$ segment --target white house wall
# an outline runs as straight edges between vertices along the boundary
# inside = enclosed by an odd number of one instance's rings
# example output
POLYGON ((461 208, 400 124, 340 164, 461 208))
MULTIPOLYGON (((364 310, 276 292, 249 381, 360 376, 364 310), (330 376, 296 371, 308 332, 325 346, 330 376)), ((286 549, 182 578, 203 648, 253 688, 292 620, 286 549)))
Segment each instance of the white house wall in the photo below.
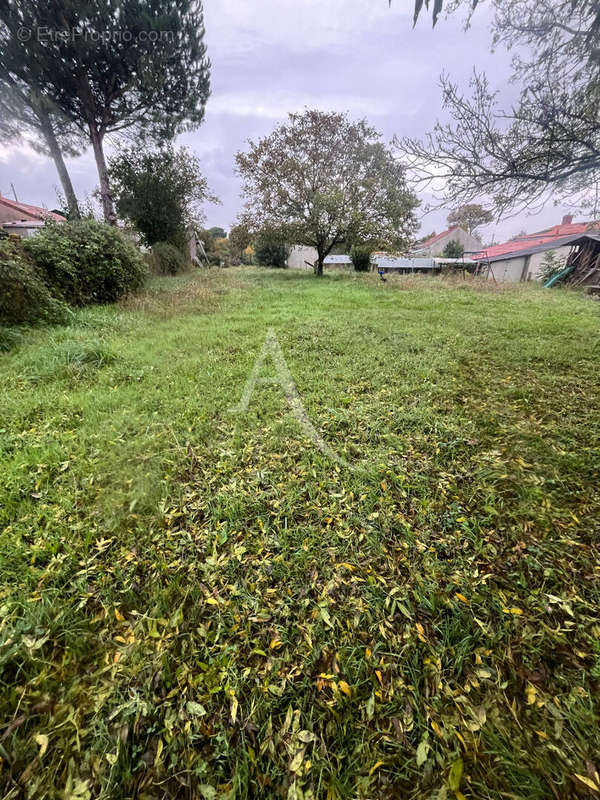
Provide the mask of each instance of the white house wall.
POLYGON ((571 249, 570 247, 561 247, 551 251, 547 251, 531 255, 528 272, 532 280, 536 280, 539 279, 540 272, 543 261, 548 252, 553 252, 557 258, 564 262, 566 261, 571 249))
POLYGON ((553 252, 560 259, 564 261, 568 256, 570 252, 570 247, 561 247, 553 250, 548 250, 530 255, 527 267, 527 274, 524 275, 524 271, 526 256, 520 256, 498 261, 492 262, 491 266, 495 279, 500 282, 519 282, 523 280, 539 280, 543 261, 548 252, 553 252))
POLYGON ((460 243, 467 252, 477 252, 481 249, 482 245, 481 241, 461 228, 450 232, 427 249, 427 255, 434 256, 442 256, 445 248, 451 241, 456 241, 460 243))
POLYGON ((317 249, 299 245, 295 245, 291 250, 287 262, 288 268, 309 270, 311 267, 304 262, 308 261, 311 265, 318 259, 317 249))
MULTIPOLYGON (((490 263, 494 278, 499 282, 520 282, 525 261, 525 257, 523 256, 490 263)), ((493 276, 490 272, 490 278, 493 276)))

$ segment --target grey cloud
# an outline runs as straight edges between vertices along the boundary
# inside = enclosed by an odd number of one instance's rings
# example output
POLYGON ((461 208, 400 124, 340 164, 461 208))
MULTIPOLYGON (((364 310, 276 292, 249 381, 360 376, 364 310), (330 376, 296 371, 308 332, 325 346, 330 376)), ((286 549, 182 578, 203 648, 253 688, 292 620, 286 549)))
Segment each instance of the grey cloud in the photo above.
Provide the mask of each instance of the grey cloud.
MULTIPOLYGON (((474 67, 488 71, 507 106, 517 90, 508 84, 510 55, 502 51, 491 53, 488 13, 484 6, 475 16, 471 29, 464 33, 459 17, 441 20, 433 31, 427 16, 413 30, 408 3, 398 0, 389 8, 387 0, 247 0, 222 0, 205 4, 207 42, 212 65, 212 93, 202 127, 179 138, 200 155, 211 189, 219 195, 223 205, 206 208, 209 223, 230 227, 240 209, 239 182, 234 173, 234 152, 244 148, 246 141, 266 134, 290 112, 309 106, 349 111, 354 117, 367 116, 389 141, 394 134, 422 135, 440 115, 439 75, 444 69, 465 87, 474 67)), ((13 181, 21 200, 55 207, 57 181, 52 163, 22 150, 9 153, 0 144, 0 190, 7 194, 13 181)), ((485 231, 501 239, 524 227, 536 229, 553 223, 563 212, 548 206, 536 218, 506 221, 485 231)), ((88 195, 98 183, 90 153, 69 162, 77 192, 88 195)), ((423 231, 444 228, 446 212, 436 210, 423 219, 423 231)))

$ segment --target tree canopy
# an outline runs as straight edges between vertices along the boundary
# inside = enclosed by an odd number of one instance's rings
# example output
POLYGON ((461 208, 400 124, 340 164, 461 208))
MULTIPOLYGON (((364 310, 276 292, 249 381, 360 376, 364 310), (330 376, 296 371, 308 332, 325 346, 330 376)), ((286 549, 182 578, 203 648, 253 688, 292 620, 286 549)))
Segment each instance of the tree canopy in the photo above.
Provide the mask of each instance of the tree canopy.
POLYGON ((447 218, 447 222, 451 225, 457 225, 468 231, 472 235, 478 227, 492 222, 494 217, 493 213, 479 204, 466 204, 451 211, 447 218))
MULTIPOLYGON (((591 0, 491 0, 495 11, 493 43, 519 49, 513 58, 514 78, 522 87, 518 103, 509 110, 501 109, 497 94, 484 75, 474 73, 470 92, 465 93, 446 75, 442 77, 443 107, 451 122, 438 122, 424 141, 406 138, 398 140, 400 151, 407 160, 418 185, 440 186, 444 201, 464 204, 486 195, 499 213, 520 206, 530 206, 545 201, 550 194, 578 199, 600 180, 600 15, 598 3, 591 0)), ((470 4, 465 0, 456 0, 452 8, 470 4)))
POLYGON ((232 226, 229 235, 229 240, 233 255, 238 258, 241 259, 244 252, 252 243, 252 236, 247 226, 243 224, 237 224, 232 226))
POLYGON ((373 242, 397 248, 407 245, 415 228, 414 210, 419 202, 407 186, 403 167, 380 140, 380 136, 365 120, 351 121, 346 114, 307 110, 300 114, 290 114, 288 122, 277 127, 270 135, 250 144, 249 150, 236 156, 237 169, 242 179, 246 206, 243 221, 254 231, 266 229, 283 231, 289 243, 311 246, 317 250, 316 274, 322 275, 324 259, 336 245, 373 242))
POLYGON ((78 218, 80 214, 76 197, 63 155, 76 155, 84 148, 84 137, 71 120, 67 118, 42 90, 39 65, 35 58, 28 58, 14 40, 15 31, 7 24, 7 20, 18 21, 18 4, 8 4, 0 8, 0 139, 11 142, 25 141, 36 150, 50 156, 54 160, 71 218, 78 218))
POLYGON ((8 0, 0 8, 0 27, 2 42, 10 57, 9 80, 28 87, 48 100, 69 120, 90 138, 99 174, 100 192, 105 219, 114 223, 115 217, 103 146, 105 135, 134 127, 137 135, 164 141, 187 127, 200 124, 209 92, 209 64, 206 55, 202 6, 199 0, 63 0, 59 3, 35 3, 30 0, 8 0), (23 38, 22 30, 31 34, 23 38))
POLYGON ((176 149, 171 145, 155 150, 142 150, 133 146, 122 150, 110 160, 110 177, 115 190, 117 212, 121 218, 130 221, 142 237, 145 244, 151 246, 158 242, 168 242, 184 249, 189 228, 200 223, 204 215, 199 205, 205 201, 215 199, 209 193, 206 180, 201 172, 198 158, 183 147, 176 149))
POLYGON ((219 226, 214 226, 207 231, 211 238, 216 239, 227 239, 227 231, 223 228, 219 226))

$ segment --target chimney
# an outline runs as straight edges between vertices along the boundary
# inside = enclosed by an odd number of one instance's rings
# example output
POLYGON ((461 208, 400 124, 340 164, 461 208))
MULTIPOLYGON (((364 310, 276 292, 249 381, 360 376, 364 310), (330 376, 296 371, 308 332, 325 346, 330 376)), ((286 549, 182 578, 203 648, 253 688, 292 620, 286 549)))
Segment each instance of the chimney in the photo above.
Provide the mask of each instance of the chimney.
POLYGON ((562 221, 561 225, 568 225, 572 224, 573 220, 573 216, 571 215, 564 215, 562 221))

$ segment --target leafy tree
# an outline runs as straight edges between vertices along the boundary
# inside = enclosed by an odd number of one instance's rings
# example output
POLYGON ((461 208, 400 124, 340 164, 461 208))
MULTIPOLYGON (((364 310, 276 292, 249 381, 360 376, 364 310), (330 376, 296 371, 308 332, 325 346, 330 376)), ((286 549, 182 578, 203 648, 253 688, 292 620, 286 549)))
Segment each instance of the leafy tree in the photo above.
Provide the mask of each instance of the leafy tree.
MULTIPOLYGON (((433 25, 435 26, 444 6, 444 0, 434 0, 432 12, 433 25)), ((413 21, 415 25, 424 5, 429 10, 429 0, 415 0, 413 21)), ((472 10, 474 10, 478 4, 480 0, 468 0, 472 10)), ((458 0, 458 4, 455 0, 454 7, 461 2, 458 0)), ((388 0, 391 6, 392 0, 388 0)))
POLYGON ((214 238, 214 251, 219 259, 219 263, 225 266, 232 266, 232 256, 229 239, 222 237, 214 238))
POLYGON ((227 233, 225 229, 221 227, 216 226, 211 228, 207 232, 210 237, 215 240, 218 239, 227 239, 227 233))
POLYGON ((368 272, 371 268, 371 259, 372 249, 368 247, 356 245, 351 248, 349 256, 355 271, 364 272, 368 272))
POLYGON ((104 139, 108 134, 134 127, 138 135, 163 140, 186 128, 201 123, 209 90, 209 63, 206 58, 201 0, 62 0, 58 2, 33 3, 29 0, 8 0, 0 6, 0 22, 3 32, 3 42, 9 51, 11 68, 8 77, 11 82, 26 85, 52 102, 64 116, 89 136, 98 170, 104 219, 114 223, 116 219, 104 150, 104 139), (39 31, 74 31, 73 35, 39 35, 39 31), (23 43, 18 30, 28 30, 35 34, 23 43))
MULTIPOLYGON (((596 0, 569 0, 569 3, 562 3, 560 7, 556 8, 555 19, 565 26, 571 14, 591 9, 595 12, 594 25, 596 30, 600 29, 600 7, 598 7, 596 0)), ((453 0, 448 9, 449 13, 462 6, 466 6, 471 14, 479 4, 480 0, 453 0)), ((444 0, 434 0, 432 13, 433 25, 435 25, 444 7, 444 0)), ((428 10, 429 6, 429 0, 415 0, 413 22, 416 23, 424 5, 428 10)), ((518 24, 518 10, 510 10, 511 15, 518 24)), ((600 59, 600 52, 595 56, 600 59)), ((389 0, 390 7, 393 0, 389 0)))
POLYGON ((442 253, 443 257, 450 258, 462 258, 464 254, 464 246, 459 242, 455 240, 450 240, 446 245, 442 253))
POLYGON ((71 218, 79 218, 80 214, 76 196, 64 159, 64 155, 77 155, 83 147, 83 138, 75 126, 40 92, 23 81, 11 78, 11 74, 19 67, 22 56, 6 41, 11 32, 0 21, 0 139, 7 141, 18 141, 27 140, 36 150, 50 156, 53 160, 57 170, 71 218))
POLYGON ((186 246, 189 227, 198 224, 202 217, 200 205, 203 201, 216 199, 209 194, 206 180, 200 171, 200 160, 184 147, 176 149, 170 144, 160 149, 152 150, 141 150, 133 146, 123 149, 110 160, 110 178, 115 190, 117 211, 121 218, 129 221, 141 235, 144 243, 149 246, 159 242, 169 242, 183 250, 186 246))
MULTIPOLYGON (((519 101, 509 112, 503 111, 485 76, 476 73, 471 82, 471 97, 460 91, 447 75, 442 77, 443 106, 452 121, 447 124, 438 123, 424 141, 405 138, 398 141, 402 153, 412 166, 417 183, 421 185, 443 185, 445 200, 463 204, 472 202, 483 195, 491 197, 499 213, 516 207, 540 204, 551 194, 579 198, 600 180, 600 9, 597 0, 490 0, 495 11, 493 44, 520 49, 513 59, 514 79, 522 85, 519 101)), ((468 4, 469 0, 457 0, 452 8, 468 4)))
POLYGON ((263 266, 268 266, 278 268, 286 268, 290 250, 286 242, 284 237, 279 230, 265 229, 256 234, 254 245, 255 255, 257 263, 263 266))
POLYGON ((242 176, 246 208, 243 221, 253 230, 271 229, 280 231, 287 241, 314 247, 318 255, 314 273, 322 276, 324 259, 338 243, 382 241, 399 248, 408 242, 415 227, 414 209, 418 204, 416 197, 406 186, 403 168, 380 140, 379 134, 363 120, 354 123, 341 113, 307 110, 300 114, 290 114, 287 124, 280 125, 268 136, 250 145, 250 151, 236 155, 238 173, 242 176))
POLYGON ((232 227, 229 234, 229 240, 232 252, 235 257, 241 259, 245 250, 252 244, 252 236, 247 226, 239 224, 232 227))
POLYGON ((457 225, 468 231, 470 234, 474 234, 477 228, 493 221, 494 214, 479 204, 466 204, 451 211, 447 218, 448 225, 457 225))

